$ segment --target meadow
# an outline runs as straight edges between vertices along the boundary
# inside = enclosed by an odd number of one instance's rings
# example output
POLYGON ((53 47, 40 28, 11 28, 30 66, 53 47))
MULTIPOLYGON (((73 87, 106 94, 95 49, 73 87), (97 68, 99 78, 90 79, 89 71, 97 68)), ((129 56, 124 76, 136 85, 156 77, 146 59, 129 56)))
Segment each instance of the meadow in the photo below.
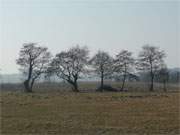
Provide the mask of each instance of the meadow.
MULTIPOLYGON (((50 91, 36 91, 33 93, 23 93, 20 91, 1 91, 0 103, 1 105, 1 134, 4 135, 44 135, 48 134, 67 135, 109 135, 134 134, 141 135, 162 134, 173 135, 180 134, 179 103, 179 98, 180 94, 179 90, 174 90, 166 92, 160 91, 151 92, 145 91, 140 91, 132 92, 134 91, 120 92, 96 92, 82 91, 79 93, 74 93, 70 91, 56 91, 58 90, 50 91)), ((80 89, 84 89, 87 85, 82 84, 80 89)), ((88 86, 90 89, 90 84, 88 86)))

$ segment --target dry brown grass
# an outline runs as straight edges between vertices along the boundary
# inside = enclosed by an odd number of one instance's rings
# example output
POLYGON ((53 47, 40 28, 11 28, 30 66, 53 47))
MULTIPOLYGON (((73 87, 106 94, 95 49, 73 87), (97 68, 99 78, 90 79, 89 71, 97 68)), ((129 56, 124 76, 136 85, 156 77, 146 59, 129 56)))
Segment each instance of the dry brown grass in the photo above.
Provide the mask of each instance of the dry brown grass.
POLYGON ((146 92, 136 93, 131 93, 127 92, 121 93, 77 93, 65 92, 43 93, 34 93, 30 94, 6 92, 1 92, 1 134, 15 134, 19 135, 23 134, 32 134, 43 135, 47 134, 70 135, 97 135, 102 135, 137 134, 168 134, 168 135, 180 133, 179 116, 179 97, 180 93, 176 92, 166 93, 150 93, 146 92))

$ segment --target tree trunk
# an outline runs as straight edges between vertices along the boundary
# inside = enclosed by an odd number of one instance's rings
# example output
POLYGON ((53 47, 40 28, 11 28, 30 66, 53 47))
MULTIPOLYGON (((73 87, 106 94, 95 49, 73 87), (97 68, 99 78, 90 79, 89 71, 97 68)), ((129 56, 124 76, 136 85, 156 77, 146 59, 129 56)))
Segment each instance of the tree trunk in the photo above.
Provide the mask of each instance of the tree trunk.
POLYGON ((104 81, 104 74, 102 70, 101 75, 101 82, 100 91, 102 92, 103 91, 104 81))
POLYGON ((33 70, 31 62, 30 63, 28 75, 28 79, 24 81, 25 92, 32 92, 31 85, 30 87, 30 82, 32 74, 32 70, 33 70))
POLYGON ((177 73, 176 82, 179 83, 180 79, 180 73, 178 71, 177 73))
POLYGON ((29 80, 25 80, 24 82, 25 92, 32 92, 32 88, 31 90, 29 83, 30 81, 29 80))
POLYGON ((70 78, 66 80, 72 87, 72 91, 75 92, 79 92, 78 88, 77 79, 71 80, 70 78))
POLYGON ((126 77, 126 73, 125 75, 124 73, 123 80, 121 88, 121 91, 125 90, 124 89, 126 77))
POLYGON ((75 92, 79 92, 78 86, 77 82, 75 82, 71 85, 73 85, 73 91, 75 92))
POLYGON ((72 90, 75 92, 79 92, 78 87, 77 80, 77 76, 78 75, 74 76, 74 80, 69 80, 69 83, 72 84, 73 88, 72 90))
POLYGON ((164 80, 163 84, 163 88, 165 92, 167 91, 166 86, 166 81, 164 80))
POLYGON ((31 87, 31 92, 35 81, 35 79, 32 79, 30 89, 31 87))
POLYGON ((151 70, 150 73, 151 78, 150 91, 154 91, 154 76, 153 69, 152 60, 150 59, 151 70))
POLYGON ((122 92, 124 89, 126 77, 127 68, 126 67, 126 63, 125 65, 124 69, 125 67, 124 71, 123 80, 121 90, 122 92))
POLYGON ((154 75, 155 74, 151 73, 151 82, 150 87, 150 91, 154 91, 154 75))

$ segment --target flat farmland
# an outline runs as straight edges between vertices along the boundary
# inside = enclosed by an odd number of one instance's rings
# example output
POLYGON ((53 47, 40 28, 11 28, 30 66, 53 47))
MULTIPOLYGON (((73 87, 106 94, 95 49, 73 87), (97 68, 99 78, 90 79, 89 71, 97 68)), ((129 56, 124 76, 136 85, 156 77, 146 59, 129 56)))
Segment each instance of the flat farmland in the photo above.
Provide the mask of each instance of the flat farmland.
POLYGON ((103 92, 105 93, 97 92, 82 92, 78 93, 66 92, 44 92, 46 93, 37 92, 28 94, 20 92, 1 92, 1 96, 0 100, 1 106, 1 135, 14 135, 12 134, 23 135, 29 134, 42 135, 48 134, 69 135, 100 135, 139 134, 137 135, 146 134, 165 134, 169 135, 180 134, 179 103, 179 99, 180 93, 178 92, 138 92, 103 92))

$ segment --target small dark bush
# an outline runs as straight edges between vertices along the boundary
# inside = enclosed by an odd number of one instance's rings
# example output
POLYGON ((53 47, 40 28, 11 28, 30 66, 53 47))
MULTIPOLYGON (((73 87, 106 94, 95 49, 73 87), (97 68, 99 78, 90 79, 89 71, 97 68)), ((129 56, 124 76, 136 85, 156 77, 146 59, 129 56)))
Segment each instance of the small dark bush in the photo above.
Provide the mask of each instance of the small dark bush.
POLYGON ((108 91, 117 92, 118 90, 117 89, 112 87, 113 86, 107 85, 102 86, 104 87, 99 86, 97 89, 97 91, 108 91))

